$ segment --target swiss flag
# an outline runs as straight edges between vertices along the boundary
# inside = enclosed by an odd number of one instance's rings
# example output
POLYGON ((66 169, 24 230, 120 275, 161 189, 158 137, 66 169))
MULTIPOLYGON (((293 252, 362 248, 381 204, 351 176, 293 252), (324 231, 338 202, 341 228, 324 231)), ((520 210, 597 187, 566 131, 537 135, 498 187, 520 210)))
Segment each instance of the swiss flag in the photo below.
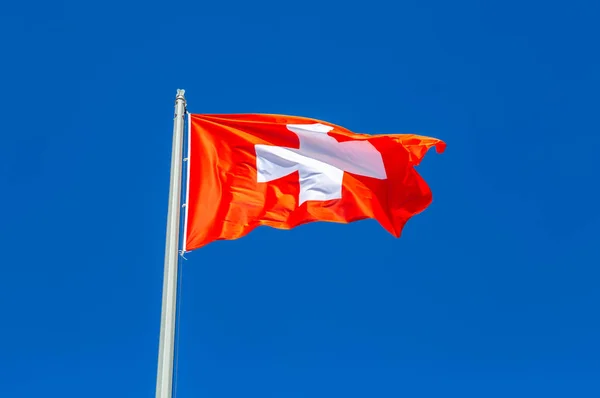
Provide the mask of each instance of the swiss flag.
POLYGON ((318 120, 293 116, 254 114, 232 115, 212 115, 190 114, 189 119, 189 141, 187 201, 184 251, 194 250, 216 240, 228 240, 240 238, 258 226, 263 225, 281 229, 289 229, 308 222, 323 221, 347 223, 366 218, 376 219, 388 231, 398 238, 408 219, 422 211, 431 203, 432 195, 427 184, 414 169, 431 146, 441 153, 445 148, 445 143, 437 139, 414 135, 370 135, 356 134, 340 126, 318 120))

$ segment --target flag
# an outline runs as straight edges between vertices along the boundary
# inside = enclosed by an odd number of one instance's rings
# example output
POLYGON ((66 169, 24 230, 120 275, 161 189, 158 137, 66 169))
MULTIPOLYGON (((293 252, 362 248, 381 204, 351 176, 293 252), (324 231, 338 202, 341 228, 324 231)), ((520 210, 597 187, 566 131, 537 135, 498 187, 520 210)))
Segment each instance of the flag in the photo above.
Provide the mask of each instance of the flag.
POLYGON ((303 117, 260 114, 220 115, 189 114, 186 214, 184 225, 184 251, 191 251, 216 240, 230 240, 243 237, 259 225, 282 229, 290 229, 302 224, 318 221, 346 223, 368 218, 375 219, 392 235, 399 237, 405 224, 411 217, 427 208, 432 200, 431 190, 415 169, 429 148, 436 147, 438 154, 444 151, 445 143, 438 139, 415 135, 375 135, 357 134, 335 124, 303 117))

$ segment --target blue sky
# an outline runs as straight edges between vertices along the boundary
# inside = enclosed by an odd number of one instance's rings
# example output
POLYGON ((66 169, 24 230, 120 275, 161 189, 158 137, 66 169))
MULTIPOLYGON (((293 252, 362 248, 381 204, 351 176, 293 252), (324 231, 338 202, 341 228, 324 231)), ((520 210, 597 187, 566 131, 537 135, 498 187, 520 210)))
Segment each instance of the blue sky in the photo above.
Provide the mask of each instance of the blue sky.
POLYGON ((441 138, 449 144, 445 154, 430 152, 419 168, 434 193, 431 208, 407 223, 402 239, 395 239, 370 220, 350 225, 310 224, 288 232, 262 228, 237 241, 216 243, 190 254, 184 264, 177 388, 177 397, 566 397, 597 397, 600 393, 599 249, 598 178, 600 59, 597 51, 599 6, 591 2, 478 1, 342 2, 101 2, 35 1, 6 3, 0 15, 2 141, 0 145, 1 264, 0 293, 0 395, 4 397, 146 397, 154 395, 173 109, 176 88, 185 88, 191 113, 283 113, 323 119, 362 133, 415 133, 441 138))

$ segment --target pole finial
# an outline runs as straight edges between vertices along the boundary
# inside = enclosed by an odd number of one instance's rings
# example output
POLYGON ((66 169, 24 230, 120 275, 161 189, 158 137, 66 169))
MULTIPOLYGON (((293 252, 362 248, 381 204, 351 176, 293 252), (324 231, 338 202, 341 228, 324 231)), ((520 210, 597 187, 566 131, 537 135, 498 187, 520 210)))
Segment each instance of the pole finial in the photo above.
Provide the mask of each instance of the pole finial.
POLYGON ((185 90, 183 89, 178 89, 177 92, 177 96, 176 96, 178 99, 181 98, 183 99, 184 98, 185 90))

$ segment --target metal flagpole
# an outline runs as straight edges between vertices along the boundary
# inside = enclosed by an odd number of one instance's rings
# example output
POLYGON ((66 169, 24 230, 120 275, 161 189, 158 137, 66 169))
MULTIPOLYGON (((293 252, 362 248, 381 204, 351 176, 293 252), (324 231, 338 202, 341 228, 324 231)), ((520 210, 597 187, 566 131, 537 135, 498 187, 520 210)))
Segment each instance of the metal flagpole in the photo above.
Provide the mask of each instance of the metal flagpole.
POLYGON ((176 312, 178 257, 180 220, 182 173, 182 162, 185 110, 185 90, 178 89, 176 98, 172 151, 166 238, 161 322, 156 389, 156 398, 171 398, 172 392, 174 345, 176 312))

